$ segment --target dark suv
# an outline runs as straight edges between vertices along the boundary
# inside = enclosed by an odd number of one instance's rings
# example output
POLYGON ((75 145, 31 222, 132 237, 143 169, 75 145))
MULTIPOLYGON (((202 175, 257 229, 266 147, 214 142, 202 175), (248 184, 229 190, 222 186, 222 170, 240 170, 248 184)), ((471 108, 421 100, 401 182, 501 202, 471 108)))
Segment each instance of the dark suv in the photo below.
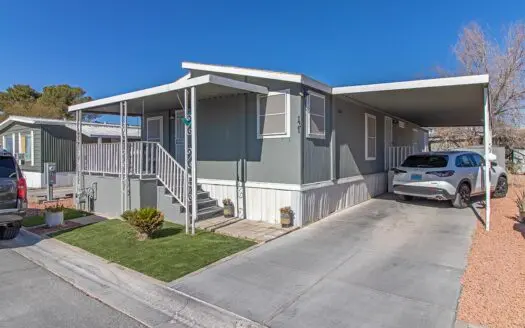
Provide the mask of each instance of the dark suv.
POLYGON ((22 217, 25 213, 27 206, 27 186, 26 181, 15 159, 11 153, 5 150, 0 150, 0 240, 13 239, 18 235, 22 224, 22 217))

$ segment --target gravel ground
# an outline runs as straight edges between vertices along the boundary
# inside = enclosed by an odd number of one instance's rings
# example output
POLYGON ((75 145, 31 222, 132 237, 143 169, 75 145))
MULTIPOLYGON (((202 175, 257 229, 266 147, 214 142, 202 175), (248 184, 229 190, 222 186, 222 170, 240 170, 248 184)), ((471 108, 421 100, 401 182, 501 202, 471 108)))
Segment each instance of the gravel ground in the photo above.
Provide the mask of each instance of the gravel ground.
MULTIPOLYGON (((516 192, 525 188, 525 177, 511 177, 511 185, 507 197, 503 199, 494 199, 492 203, 491 232, 486 232, 482 224, 478 222, 468 260, 468 266, 462 280, 463 287, 458 310, 458 319, 466 322, 484 325, 491 328, 506 327, 525 327, 525 224, 517 223, 517 209, 515 204, 516 192)), ((484 215, 484 210, 480 210, 481 214, 484 215)))

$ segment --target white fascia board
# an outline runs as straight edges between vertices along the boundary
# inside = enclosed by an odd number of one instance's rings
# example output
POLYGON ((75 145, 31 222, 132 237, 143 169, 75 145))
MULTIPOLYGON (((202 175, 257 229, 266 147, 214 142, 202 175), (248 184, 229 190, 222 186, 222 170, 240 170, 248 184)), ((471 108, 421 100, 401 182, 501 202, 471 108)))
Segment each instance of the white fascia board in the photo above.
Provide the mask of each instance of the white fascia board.
POLYGON ((466 76, 443 78, 420 80, 386 83, 366 85, 336 87, 332 89, 333 95, 344 94, 350 94, 372 92, 382 91, 401 90, 438 87, 470 85, 487 85, 489 82, 489 75, 485 74, 481 75, 466 76))
POLYGON ((271 79, 289 82, 293 82, 303 84, 327 93, 331 94, 332 88, 325 84, 310 78, 301 74, 296 74, 264 70, 245 68, 231 66, 213 65, 188 62, 182 62, 182 68, 192 70, 206 71, 211 72, 254 77, 266 79, 271 79))
POLYGON ((70 112, 117 103, 133 99, 141 98, 153 95, 179 90, 209 83, 255 92, 268 93, 268 88, 248 83, 212 75, 205 75, 200 77, 185 79, 187 80, 179 80, 175 82, 159 86, 123 94, 100 99, 80 104, 69 106, 68 111, 70 112))

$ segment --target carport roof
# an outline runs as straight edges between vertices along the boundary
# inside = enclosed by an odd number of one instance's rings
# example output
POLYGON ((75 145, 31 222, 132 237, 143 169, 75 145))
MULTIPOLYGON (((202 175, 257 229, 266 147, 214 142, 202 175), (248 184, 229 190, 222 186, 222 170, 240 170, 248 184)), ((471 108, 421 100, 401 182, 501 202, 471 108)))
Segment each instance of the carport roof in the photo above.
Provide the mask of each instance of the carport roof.
POLYGON ((421 126, 433 127, 446 126, 478 126, 483 125, 484 88, 489 84, 489 75, 467 76, 398 82, 366 85, 335 87, 331 90, 334 95, 341 95, 372 107, 391 115, 407 120, 421 126))

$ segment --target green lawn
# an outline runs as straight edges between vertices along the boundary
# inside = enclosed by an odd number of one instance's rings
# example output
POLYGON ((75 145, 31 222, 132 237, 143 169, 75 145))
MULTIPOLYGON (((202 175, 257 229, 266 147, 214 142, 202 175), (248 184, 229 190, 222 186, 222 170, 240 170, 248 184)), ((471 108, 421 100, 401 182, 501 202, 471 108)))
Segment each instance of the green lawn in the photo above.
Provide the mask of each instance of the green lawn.
POLYGON ((154 238, 143 241, 137 241, 135 230, 125 222, 118 220, 109 220, 68 231, 58 232, 53 235, 56 239, 81 248, 106 259, 163 281, 168 282, 183 276, 218 260, 247 248, 255 244, 254 242, 198 230, 195 236, 185 235, 184 226, 166 222, 163 228, 157 232, 154 238))
MULTIPOLYGON (((27 216, 23 218, 22 225, 25 227, 31 227, 45 224, 45 222, 44 215, 34 215, 32 216, 27 216)), ((66 208, 64 210, 64 220, 69 220, 85 216, 91 214, 86 212, 74 209, 66 208)))

